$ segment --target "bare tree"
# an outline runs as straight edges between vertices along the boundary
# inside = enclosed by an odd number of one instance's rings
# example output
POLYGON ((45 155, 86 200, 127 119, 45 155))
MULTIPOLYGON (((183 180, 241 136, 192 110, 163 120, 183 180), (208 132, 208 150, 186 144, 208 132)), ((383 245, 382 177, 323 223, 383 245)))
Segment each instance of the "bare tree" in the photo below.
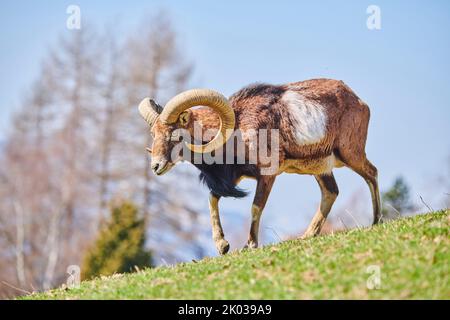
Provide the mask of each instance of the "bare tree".
MULTIPOLYGON (((41 197, 43 193, 48 191, 46 181, 48 170, 47 163, 44 157, 44 127, 46 123, 46 105, 48 101, 44 98, 45 90, 39 83, 33 87, 32 94, 24 100, 24 110, 17 114, 13 123, 13 130, 10 136, 9 142, 5 145, 1 159, 2 169, 1 174, 2 186, 0 194, 2 206, 0 206, 2 218, 1 224, 3 229, 0 234, 10 243, 15 259, 15 268, 18 285, 22 288, 28 287, 28 280, 33 281, 28 276, 28 266, 33 263, 34 254, 36 250, 34 245, 45 232, 43 223, 46 211, 42 204, 41 197), (43 228, 36 231, 30 232, 38 214, 42 214, 40 224, 43 228), (14 227, 10 226, 11 220, 14 227), (12 235, 9 230, 13 230, 12 235)), ((8 257, 9 249, 4 256, 8 257)))
POLYGON ((99 171, 99 195, 100 201, 99 206, 102 213, 106 210, 110 200, 109 188, 111 182, 116 180, 120 175, 119 168, 112 168, 112 162, 114 155, 114 147, 119 143, 116 129, 122 119, 127 107, 123 98, 123 67, 122 51, 113 36, 109 34, 104 39, 104 45, 107 49, 105 55, 105 62, 103 66, 101 84, 101 97, 103 104, 100 114, 99 123, 100 131, 99 144, 98 148, 100 152, 99 171))
POLYGON ((101 58, 99 48, 96 47, 97 36, 86 27, 59 41, 61 50, 57 53, 53 54, 49 66, 53 78, 51 83, 57 84, 53 91, 57 104, 55 114, 59 116, 62 114, 61 125, 52 142, 50 154, 59 161, 59 165, 53 164, 52 168, 59 168, 59 199, 60 203, 54 203, 49 228, 46 244, 48 251, 48 258, 44 274, 43 287, 48 289, 53 281, 53 277, 61 248, 59 246, 60 232, 63 232, 67 240, 66 250, 72 245, 76 244, 72 230, 77 227, 75 222, 77 213, 83 217, 90 204, 87 200, 93 183, 93 176, 92 167, 90 163, 95 153, 94 146, 89 138, 96 129, 94 117, 95 103, 99 93, 96 89, 98 85, 97 74, 99 70, 97 60, 101 58), (62 219, 68 219, 62 225, 62 219))

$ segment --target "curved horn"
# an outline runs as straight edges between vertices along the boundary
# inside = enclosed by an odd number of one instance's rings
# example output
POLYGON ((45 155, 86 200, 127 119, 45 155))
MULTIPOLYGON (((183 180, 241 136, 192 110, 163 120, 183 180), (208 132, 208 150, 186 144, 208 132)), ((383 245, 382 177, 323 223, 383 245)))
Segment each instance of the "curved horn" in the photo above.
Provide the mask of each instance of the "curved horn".
POLYGON ((146 98, 141 101, 138 108, 139 112, 144 119, 149 125, 151 127, 152 127, 157 118, 162 111, 162 107, 149 98, 146 98))
POLYGON ((184 111, 195 106, 208 106, 218 113, 220 121, 220 127, 218 132, 212 140, 206 144, 200 145, 187 144, 187 147, 191 150, 198 153, 206 153, 214 151, 223 145, 230 137, 234 131, 235 123, 235 114, 227 99, 221 94, 215 91, 207 89, 192 89, 184 92, 176 96, 169 101, 164 108, 160 116, 161 121, 169 124, 178 121, 179 115, 184 111))

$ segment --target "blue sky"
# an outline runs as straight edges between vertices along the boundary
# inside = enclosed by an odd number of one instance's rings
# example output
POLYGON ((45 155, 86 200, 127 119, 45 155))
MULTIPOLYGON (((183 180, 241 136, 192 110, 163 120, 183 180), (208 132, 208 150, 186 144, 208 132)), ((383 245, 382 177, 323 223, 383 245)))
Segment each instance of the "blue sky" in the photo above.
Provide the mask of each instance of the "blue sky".
MULTIPOLYGON (((449 130, 450 102, 450 1, 240 1, 106 1, 30 1, 2 1, 0 13, 0 141, 6 135, 11 114, 18 105, 28 86, 38 73, 40 62, 50 46, 55 44, 58 36, 70 31, 65 28, 67 16, 66 9, 69 4, 80 5, 83 21, 104 29, 106 25, 116 24, 117 33, 125 34, 132 33, 145 16, 165 7, 175 22, 185 54, 196 65, 195 84, 215 89, 227 95, 252 82, 282 83, 320 77, 325 77, 343 80, 370 106, 372 115, 367 146, 368 157, 379 168, 381 189, 386 189, 397 175, 402 174, 413 187, 413 196, 416 201, 420 194, 435 207, 440 207, 443 191, 435 185, 434 179, 447 168, 450 154, 449 130), (381 30, 369 30, 366 26, 366 8, 373 3, 381 8, 381 30)), ((315 180, 309 176, 285 175, 278 178, 263 218, 265 225, 276 228, 283 235, 301 230, 311 217, 319 201, 319 192, 315 180)), ((335 172, 341 194, 334 208, 343 207, 350 196, 357 191, 369 201, 369 191, 360 177, 346 169, 340 169, 335 172)), ((225 210, 247 213, 251 204, 251 197, 245 200, 226 200, 222 205, 225 210)), ((243 182, 243 188, 254 188, 253 182, 243 182)))

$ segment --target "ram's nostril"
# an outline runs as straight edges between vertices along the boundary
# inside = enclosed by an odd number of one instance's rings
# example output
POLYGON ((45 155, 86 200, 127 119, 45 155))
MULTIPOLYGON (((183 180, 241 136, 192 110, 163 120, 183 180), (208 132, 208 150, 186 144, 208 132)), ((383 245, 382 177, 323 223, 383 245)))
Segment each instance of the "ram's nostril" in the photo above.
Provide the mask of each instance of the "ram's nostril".
POLYGON ((157 163, 151 166, 151 167, 154 172, 156 172, 159 167, 159 163, 157 163))

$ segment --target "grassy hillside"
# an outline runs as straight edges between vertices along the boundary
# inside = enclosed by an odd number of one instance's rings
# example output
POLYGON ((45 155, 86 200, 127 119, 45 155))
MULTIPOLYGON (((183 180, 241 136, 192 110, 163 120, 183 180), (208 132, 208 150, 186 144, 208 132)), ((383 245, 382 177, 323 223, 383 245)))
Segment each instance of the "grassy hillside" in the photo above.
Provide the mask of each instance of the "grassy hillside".
POLYGON ((235 252, 219 258, 207 258, 197 262, 185 263, 172 267, 163 267, 145 270, 134 274, 120 275, 83 282, 79 288, 71 289, 59 289, 48 292, 22 297, 28 299, 207 299, 320 299, 351 298, 370 299, 375 298, 388 299, 437 298, 450 299, 450 218, 448 210, 403 219, 366 229, 353 230, 343 233, 318 237, 313 239, 288 241, 275 245, 251 251, 235 252), (367 279, 372 275, 366 271, 370 265, 380 266, 381 288, 371 290, 367 288, 367 279))

